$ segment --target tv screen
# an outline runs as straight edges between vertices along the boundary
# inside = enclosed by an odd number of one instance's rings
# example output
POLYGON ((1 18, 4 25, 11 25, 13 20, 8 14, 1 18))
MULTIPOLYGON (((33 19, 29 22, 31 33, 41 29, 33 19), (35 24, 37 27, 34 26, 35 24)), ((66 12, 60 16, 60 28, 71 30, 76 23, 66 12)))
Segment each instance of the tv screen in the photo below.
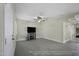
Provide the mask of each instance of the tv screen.
POLYGON ((36 28, 34 27, 27 27, 27 32, 30 33, 36 32, 36 28))

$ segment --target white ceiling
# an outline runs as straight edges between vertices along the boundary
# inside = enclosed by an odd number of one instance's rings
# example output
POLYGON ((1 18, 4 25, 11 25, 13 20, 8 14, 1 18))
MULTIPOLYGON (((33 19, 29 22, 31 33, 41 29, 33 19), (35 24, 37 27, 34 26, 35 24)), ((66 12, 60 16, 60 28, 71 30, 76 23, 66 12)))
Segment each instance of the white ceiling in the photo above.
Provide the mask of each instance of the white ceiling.
POLYGON ((33 20, 34 15, 35 16, 39 16, 39 15, 47 17, 57 17, 61 15, 71 14, 79 12, 79 4, 77 3, 18 3, 14 6, 16 6, 16 16, 18 19, 27 20, 33 20))

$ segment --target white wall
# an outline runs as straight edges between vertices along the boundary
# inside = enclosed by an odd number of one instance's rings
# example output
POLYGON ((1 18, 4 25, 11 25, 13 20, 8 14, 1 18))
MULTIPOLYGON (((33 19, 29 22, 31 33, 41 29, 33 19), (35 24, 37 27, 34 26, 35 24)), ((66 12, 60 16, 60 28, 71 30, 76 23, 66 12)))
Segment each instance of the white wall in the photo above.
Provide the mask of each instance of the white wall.
MULTIPOLYGON (((47 21, 44 22, 41 22, 37 24, 37 36, 38 38, 45 38, 46 39, 52 40, 57 42, 64 43, 67 41, 71 40, 72 38, 71 35, 74 37, 72 34, 73 34, 73 30, 75 34, 75 31, 74 30, 75 28, 73 28, 74 27, 74 25, 72 25, 73 27, 67 28, 68 30, 70 30, 70 28, 72 28, 70 32, 71 34, 68 36, 66 35, 66 37, 63 36, 63 22, 66 22, 71 24, 71 22, 68 21, 69 18, 68 17, 61 17, 56 19, 56 18, 49 18, 47 21), (64 40, 63 37, 65 38, 68 37, 68 39, 66 40, 66 39, 64 40), (72 30, 72 33, 71 33, 72 30), (70 38, 69 37, 70 36, 70 38)), ((70 25, 71 26, 71 25, 70 25)), ((67 32, 67 31, 66 31, 67 32)))
POLYGON ((4 12, 4 8, 3 4, 0 3, 0 56, 3 55, 3 34, 4 30, 3 32, 4 28, 3 29, 4 26, 4 14, 3 10, 4 12))
POLYGON ((39 38, 43 38, 56 41, 59 42, 63 42, 63 38, 62 35, 63 35, 62 22, 61 20, 51 19, 52 20, 48 20, 42 23, 38 24, 37 28, 38 34, 37 34, 39 38))
POLYGON ((63 41, 64 43, 70 40, 74 40, 76 37, 76 30, 75 32, 76 29, 74 24, 69 22, 63 22, 63 41))
POLYGON ((31 22, 23 20, 16 20, 17 24, 17 40, 27 40, 25 38, 27 35, 27 29, 28 25, 30 27, 36 27, 36 23, 31 22))

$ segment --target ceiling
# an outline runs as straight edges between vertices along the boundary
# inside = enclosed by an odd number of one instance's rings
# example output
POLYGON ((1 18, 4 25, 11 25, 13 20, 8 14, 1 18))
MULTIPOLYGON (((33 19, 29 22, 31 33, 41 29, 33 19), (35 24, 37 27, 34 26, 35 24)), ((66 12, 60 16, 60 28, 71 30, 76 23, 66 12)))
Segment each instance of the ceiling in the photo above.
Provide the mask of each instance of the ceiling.
POLYGON ((29 20, 29 21, 33 20, 33 17, 39 16, 39 15, 47 17, 57 17, 61 15, 71 14, 78 13, 79 11, 79 4, 77 3, 19 3, 15 4, 16 13, 16 17, 19 19, 25 20, 29 20))

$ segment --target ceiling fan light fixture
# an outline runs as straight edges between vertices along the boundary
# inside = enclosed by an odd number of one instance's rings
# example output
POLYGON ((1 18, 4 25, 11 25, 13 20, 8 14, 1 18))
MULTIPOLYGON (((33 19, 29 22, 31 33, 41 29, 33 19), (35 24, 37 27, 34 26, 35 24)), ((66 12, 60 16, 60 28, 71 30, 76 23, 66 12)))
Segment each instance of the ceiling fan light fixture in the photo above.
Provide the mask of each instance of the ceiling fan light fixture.
POLYGON ((42 16, 36 16, 38 17, 34 17, 34 20, 38 22, 45 21, 48 19, 42 16))

